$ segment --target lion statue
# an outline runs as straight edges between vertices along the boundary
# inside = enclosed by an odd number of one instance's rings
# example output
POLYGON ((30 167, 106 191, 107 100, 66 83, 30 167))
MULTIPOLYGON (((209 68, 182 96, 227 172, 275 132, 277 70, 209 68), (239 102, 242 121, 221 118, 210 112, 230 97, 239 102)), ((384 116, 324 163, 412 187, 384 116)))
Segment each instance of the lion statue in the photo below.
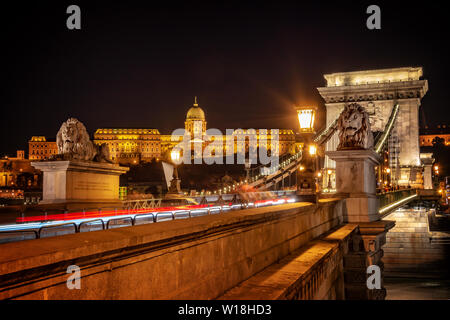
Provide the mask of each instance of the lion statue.
POLYGON ((369 116, 363 107, 356 103, 351 103, 353 104, 346 105, 343 111, 340 115, 338 119, 339 143, 337 150, 348 149, 368 149, 373 147, 373 135, 370 127, 369 116))
POLYGON ((112 163, 109 153, 109 149, 106 143, 98 146, 91 141, 84 125, 78 120, 74 118, 70 118, 62 124, 57 134, 56 140, 58 151, 56 158, 67 160, 80 160, 112 163))

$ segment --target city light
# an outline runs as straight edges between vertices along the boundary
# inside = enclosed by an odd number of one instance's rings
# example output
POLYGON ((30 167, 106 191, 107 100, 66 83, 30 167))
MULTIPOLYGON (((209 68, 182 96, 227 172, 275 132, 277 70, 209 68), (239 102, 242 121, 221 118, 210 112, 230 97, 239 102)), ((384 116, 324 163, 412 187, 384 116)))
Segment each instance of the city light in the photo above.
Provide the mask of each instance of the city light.
POLYGON ((317 147, 316 146, 312 144, 312 145, 309 146, 309 151, 310 155, 314 156, 315 155, 317 151, 317 147))
POLYGON ((379 210, 379 213, 382 214, 390 209, 400 205, 401 204, 407 202, 412 199, 418 196, 415 194, 410 196, 395 202, 389 205, 384 207, 379 210))
POLYGON ((173 162, 177 164, 180 159, 180 151, 175 149, 171 151, 171 158, 173 162))

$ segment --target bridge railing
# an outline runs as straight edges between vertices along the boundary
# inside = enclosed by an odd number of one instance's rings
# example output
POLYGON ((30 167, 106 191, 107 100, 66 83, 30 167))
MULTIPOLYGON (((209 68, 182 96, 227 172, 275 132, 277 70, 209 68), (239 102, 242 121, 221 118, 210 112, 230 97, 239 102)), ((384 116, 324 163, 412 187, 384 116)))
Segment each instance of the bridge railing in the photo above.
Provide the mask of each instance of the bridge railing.
POLYGON ((295 165, 298 165, 302 158, 302 151, 300 151, 293 155, 289 155, 289 157, 281 158, 280 162, 277 166, 273 167, 261 166, 257 167, 259 173, 254 176, 251 176, 250 181, 248 181, 250 185, 256 187, 260 185, 269 184, 276 178, 281 175, 286 173, 285 169, 290 171, 295 165))
POLYGON ((401 204, 401 201, 410 197, 417 194, 417 189, 410 188, 408 189, 403 189, 392 191, 385 192, 381 192, 376 195, 379 200, 380 213, 382 213, 390 206, 392 206, 397 203, 401 204))
POLYGON ((313 141, 319 145, 323 145, 332 137, 334 133, 337 129, 338 120, 339 116, 337 116, 335 120, 332 122, 315 136, 313 141))
POLYGON ((390 135, 394 127, 395 122, 397 118, 397 116, 399 112, 399 104, 395 104, 393 108, 390 116, 384 130, 382 134, 377 140, 375 143, 375 147, 374 148, 377 153, 381 153, 383 149, 383 148, 387 142, 390 135))

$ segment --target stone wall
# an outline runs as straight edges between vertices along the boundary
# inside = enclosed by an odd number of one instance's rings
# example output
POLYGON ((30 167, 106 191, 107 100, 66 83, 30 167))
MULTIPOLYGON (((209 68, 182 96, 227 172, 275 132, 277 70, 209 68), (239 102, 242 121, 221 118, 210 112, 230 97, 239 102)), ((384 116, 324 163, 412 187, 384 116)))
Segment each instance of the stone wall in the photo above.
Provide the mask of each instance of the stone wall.
POLYGON ((342 201, 329 199, 321 201, 319 207, 306 203, 297 203, 229 212, 223 214, 130 227, 12 243, 0 245, 0 299, 10 298, 15 299, 213 299, 304 245, 342 223, 342 201), (66 272, 68 265, 78 265, 81 269, 81 290, 67 290, 66 282, 69 276, 66 272))
POLYGON ((386 243, 383 248, 384 254, 383 258, 385 271, 385 276, 397 277, 414 275, 414 277, 420 276, 427 277, 434 276, 439 277, 446 268, 445 264, 446 254, 445 247, 439 244, 435 244, 431 242, 432 234, 429 229, 428 212, 424 209, 417 210, 411 209, 398 210, 385 217, 384 219, 397 221, 395 227, 389 231, 386 237, 386 243))
POLYGON ((225 293, 220 299, 229 300, 273 300, 277 299, 300 300, 345 300, 344 265, 344 257, 348 252, 350 240, 354 234, 358 233, 358 228, 356 224, 346 224, 315 240, 309 242, 278 262, 273 264, 225 293))

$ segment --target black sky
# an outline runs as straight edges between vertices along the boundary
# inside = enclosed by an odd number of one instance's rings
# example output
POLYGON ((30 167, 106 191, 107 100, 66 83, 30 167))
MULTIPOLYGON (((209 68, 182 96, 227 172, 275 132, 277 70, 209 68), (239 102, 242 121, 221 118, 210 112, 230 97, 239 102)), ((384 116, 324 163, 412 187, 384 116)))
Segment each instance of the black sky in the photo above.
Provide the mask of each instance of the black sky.
POLYGON ((45 135, 53 139, 61 123, 69 117, 76 117, 84 123, 91 134, 98 127, 134 127, 157 128, 165 134, 183 126, 186 112, 196 94, 207 115, 208 126, 222 129, 243 127, 264 128, 298 128, 292 104, 316 104, 323 108, 323 103, 315 88, 324 85, 323 73, 409 66, 422 66, 430 89, 422 103, 428 124, 449 122, 447 80, 449 72, 449 56, 447 47, 449 28, 445 8, 431 1, 425 3, 400 1, 386 3, 378 2, 382 15, 382 30, 369 31, 366 27, 366 9, 372 2, 327 2, 315 1, 310 4, 299 1, 292 2, 232 1, 215 2, 123 1, 116 3, 93 1, 40 1, 32 3, 2 4, 1 28, 2 40, 1 53, 3 87, 0 135, 0 154, 12 154, 19 148, 27 150, 27 141, 33 135, 45 135), (66 29, 66 7, 71 4, 79 4, 82 14, 82 30, 74 31, 66 29))

